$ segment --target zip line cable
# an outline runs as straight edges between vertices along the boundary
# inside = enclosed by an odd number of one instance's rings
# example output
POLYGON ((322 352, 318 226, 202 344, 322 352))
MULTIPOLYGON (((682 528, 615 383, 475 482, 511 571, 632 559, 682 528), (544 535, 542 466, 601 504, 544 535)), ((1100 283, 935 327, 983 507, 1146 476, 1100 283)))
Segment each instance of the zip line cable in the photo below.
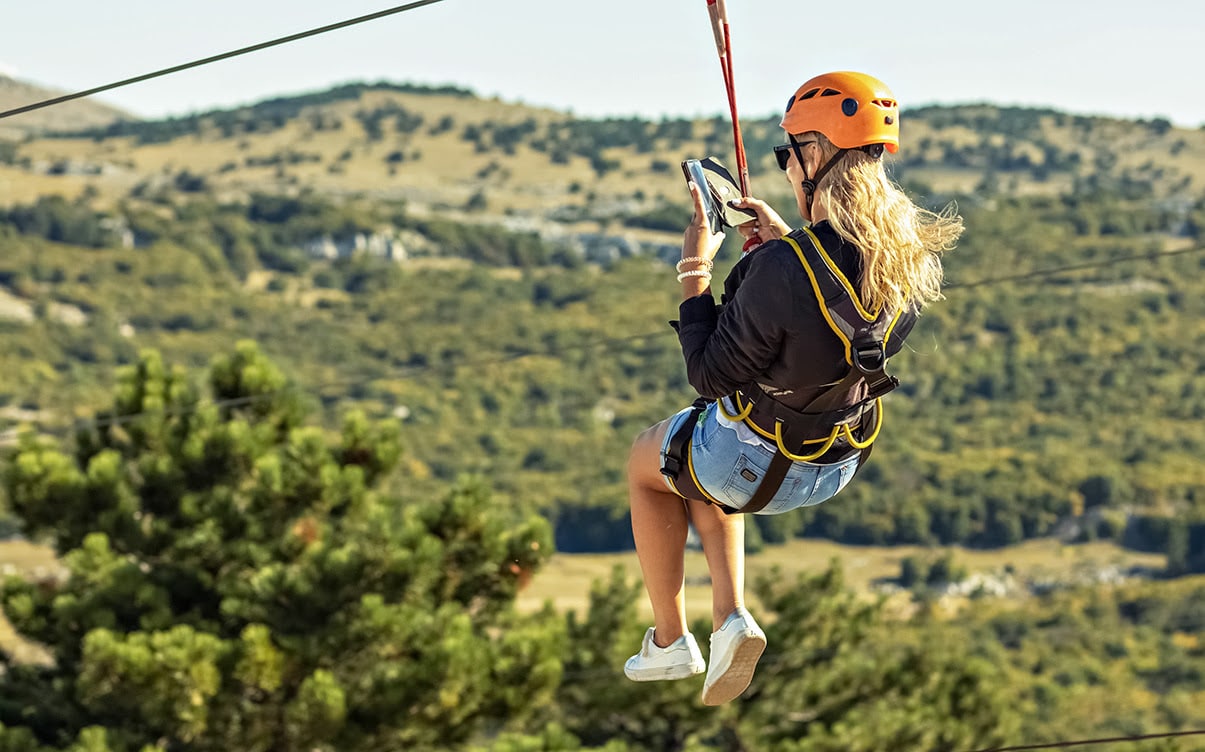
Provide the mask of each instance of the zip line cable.
POLYGON ((1205 729, 1188 731, 1145 734, 1141 735, 1054 742, 1038 744, 990 748, 977 750, 973 752, 1019 752, 1031 750, 1040 750, 1104 744, 1109 743, 1129 743, 1161 739, 1205 735, 1205 729))
MULTIPOLYGON (((416 0, 409 3, 256 44, 85 90, 48 99, 0 112, 1 119, 37 110, 99 93, 209 64, 442 2, 444 0, 416 0)), ((1155 252, 1048 269, 1015 275, 946 285, 944 289, 964 289, 1017 281, 1049 278, 1061 273, 1105 267, 1134 260, 1154 260, 1204 251, 1205 245, 1168 252, 1155 252)), ((407 367, 415 374, 441 367, 491 366, 534 355, 555 355, 577 349, 609 348, 615 345, 665 335, 664 329, 655 332, 588 343, 572 347, 552 348, 545 351, 524 350, 502 357, 478 361, 407 367)), ((707 0, 730 103, 733 107, 735 135, 738 151, 738 163, 743 155, 735 112, 727 18, 723 0, 707 0)), ((204 405, 219 407, 238 407, 266 399, 283 391, 298 390, 299 386, 290 386, 285 389, 244 397, 212 401, 169 411, 163 414, 175 416, 196 410, 204 405)), ((90 426, 117 425, 135 420, 146 412, 73 422, 70 427, 76 430, 90 426)), ((314 385, 305 391, 310 392, 333 386, 363 384, 367 381, 343 381, 314 385)), ((385 374, 370 379, 374 381, 391 375, 385 374)), ((745 171, 738 168, 745 185, 745 171)))
POLYGON ((749 184, 749 173, 746 155, 737 108, 732 56, 731 35, 725 0, 706 0, 707 7, 712 27, 713 35, 722 71, 732 124, 734 146, 736 159, 737 175, 742 195, 747 196, 751 195, 749 184))
MULTIPOLYGON (((965 752, 1028 752, 1032 750, 1043 750, 1092 746, 1104 744, 1135 743, 1154 740, 1205 735, 1205 729, 1190 730, 1170 732, 1159 732, 1129 736, 1093 738, 1047 742, 1001 747, 982 748, 965 752)), ((593 667, 561 672, 561 683, 584 679, 603 679, 616 676, 619 672, 618 668, 593 667)), ((762 669, 783 665, 795 657, 784 653, 764 654, 757 666, 762 669)))
MULTIPOLYGON (((0 112, 0 119, 7 118, 210 64, 442 2, 444 0, 416 0, 410 3, 319 27, 84 90, 43 100, 0 112)), ((1040 270, 1022 274, 947 285, 945 289, 966 289, 1018 281, 1049 278, 1063 273, 1104 267, 1135 260, 1154 260, 1204 251, 1205 245, 1171 252, 1156 252, 1040 270)), ((531 356, 562 354, 573 350, 600 349, 665 335, 664 329, 655 332, 541 351, 521 350, 500 358, 408 367, 416 374, 440 367, 488 367, 531 356)), ((1199 730, 1077 740, 983 749, 973 752, 1019 752, 1113 743, 1122 743, 1205 735, 1205 729, 1199 730)), ((300 390, 297 385, 283 389, 244 397, 210 401, 161 412, 174 417, 194 412, 201 407, 240 407, 266 399, 284 392, 300 390)), ((74 430, 123 424, 151 414, 146 412, 80 421, 71 424, 74 430)), ((369 382, 347 380, 316 385, 304 391, 311 392, 333 386, 345 386, 369 382)), ((730 104, 733 97, 729 58, 722 59, 730 104)), ((747 172, 737 167, 742 183, 747 182, 747 172)), ((369 379, 374 381, 390 376, 386 374, 369 379)), ((715 0, 709 0, 708 6, 715 6, 715 0)))
MULTIPOLYGON (((289 391, 314 394, 328 388, 365 385, 382 379, 403 377, 435 371, 440 368, 484 368, 534 356, 557 356, 577 351, 609 350, 643 340, 663 337, 673 330, 660 329, 645 333, 549 348, 544 350, 522 349, 505 355, 473 360, 406 366, 373 377, 340 379, 304 387, 294 384, 279 390, 230 399, 205 401, 154 413, 170 417, 177 417, 194 412, 203 407, 241 407, 274 397, 289 391)), ((1147 253, 1051 268, 1017 275, 997 277, 963 283, 953 283, 945 286, 946 290, 967 289, 1026 280, 1051 278, 1063 273, 1106 267, 1129 261, 1153 260, 1205 252, 1205 244, 1189 248, 1166 252, 1147 253)), ((75 420, 60 431, 44 431, 49 434, 63 436, 62 430, 68 432, 128 423, 150 414, 152 410, 116 416, 75 420)))
MULTIPOLYGON (((654 332, 541 350, 519 350, 501 357, 404 367, 403 371, 414 373, 431 372, 441 367, 460 368, 480 368, 503 364, 529 356, 555 356, 574 351, 606 350, 640 341, 664 336, 667 332, 662 329, 654 332)), ((1176 257, 1205 251, 1205 245, 1167 252, 1154 252, 1044 269, 1032 272, 947 285, 945 289, 967 289, 1020 281, 1052 278, 1063 273, 1102 268, 1130 261, 1148 260, 1156 261, 1166 257, 1176 257)), ((1205 729, 1157 733, 1130 736, 1071 740, 978 749, 972 752, 1026 752, 1039 750, 1062 749, 1120 743, 1137 743, 1147 741, 1205 735, 1205 729)), ((292 385, 281 390, 244 397, 213 401, 166 411, 166 415, 187 414, 205 406, 236 407, 252 404, 290 390, 300 390, 300 386, 292 385)), ((145 412, 102 419, 76 421, 74 428, 100 427, 130 422, 150 413, 145 412)), ((597 668, 566 672, 561 680, 611 676, 617 673, 614 669, 597 668)), ((367 380, 344 380, 319 384, 304 390, 311 393, 329 387, 363 384, 391 376, 386 374, 367 380)), ((766 655, 761 662, 763 666, 774 666, 788 659, 787 655, 766 655)))
POLYGON ((1001 283, 1034 279, 1040 279, 1067 272, 1101 268, 1130 261, 1143 260, 1156 260, 1164 258, 1191 254, 1205 251, 1205 246, 1194 246, 1188 248, 1164 252, 1154 251, 1146 253, 1060 267, 1056 267, 1008 276, 987 278, 983 280, 961 283, 954 283, 946 285, 946 289, 961 289, 978 287, 1001 283))
MULTIPOLYGON (((502 357, 436 364, 402 367, 406 371, 416 373, 429 372, 441 367, 459 368, 468 367, 478 368, 503 364, 529 356, 553 356, 580 350, 608 349, 666 335, 665 329, 653 332, 542 350, 519 350, 502 357)), ((1128 261, 1155 260, 1205 251, 1205 245, 1170 252, 1141 254, 1093 262, 1046 269, 1024 274, 986 279, 967 283, 947 285, 947 289, 966 289, 1016 281, 1050 278, 1069 271, 1078 271, 1109 266, 1128 261)), ((1157 733, 1131 736, 1086 739, 978 749, 972 752, 1020 752, 1090 746, 1113 743, 1136 743, 1145 741, 1205 735, 1205 729, 1157 733)), ((236 407, 248 405, 290 391, 314 392, 325 388, 369 383, 392 375, 384 374, 365 381, 352 379, 319 384, 304 390, 296 384, 280 390, 242 397, 206 402, 154 413, 172 416, 189 414, 203 407, 236 407)), ((151 411, 97 419, 85 419, 71 424, 74 430, 124 424, 148 415, 151 411)), ((565 678, 582 678, 615 674, 615 670, 599 668, 565 673, 565 678)), ((762 666, 771 666, 783 662, 788 656, 776 655, 763 657, 762 666)))
POLYGON ((179 72, 280 45, 408 11, 443 1, 439 0, 416 0, 410 3, 327 25, 219 54, 77 92, 48 99, 0 112, 0 119, 25 113, 118 88, 179 72))
POLYGON ((147 411, 103 418, 81 419, 71 423, 67 430, 76 430, 128 423, 152 413, 169 417, 178 417, 192 413, 203 407, 242 407, 289 392, 296 392, 312 394, 328 388, 339 387, 361 386, 381 379, 402 377, 418 373, 430 372, 440 368, 481 368, 508 363, 525 357, 558 355, 578 350, 608 349, 616 345, 623 345, 640 340, 663 336, 663 331, 543 350, 520 350, 500 357, 444 363, 404 366, 394 371, 363 379, 351 378, 325 382, 306 388, 293 384, 280 389, 247 396, 201 402, 161 411, 147 411))

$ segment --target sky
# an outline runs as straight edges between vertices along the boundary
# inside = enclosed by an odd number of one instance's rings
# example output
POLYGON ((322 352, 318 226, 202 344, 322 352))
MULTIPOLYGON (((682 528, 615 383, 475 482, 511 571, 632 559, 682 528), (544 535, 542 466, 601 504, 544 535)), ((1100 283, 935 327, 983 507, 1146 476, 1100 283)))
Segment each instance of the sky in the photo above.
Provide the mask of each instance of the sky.
MULTIPOLYGON (((1148 0, 1141 2, 1058 0, 916 0, 908 4, 875 0, 828 4, 781 0, 727 0, 739 111, 742 117, 763 117, 780 111, 789 95, 810 76, 829 70, 862 70, 886 81, 904 107, 979 102, 1053 108, 1077 114, 1166 119, 1193 129, 1205 125, 1205 4, 1194 0, 1148 0)), ((149 118, 245 104, 271 97, 320 90, 339 83, 380 80, 466 87, 482 95, 594 117, 638 115, 647 118, 712 115, 726 112, 727 102, 704 0, 444 0, 438 4, 107 93, 98 99, 149 118)), ((7 1, 0 15, 0 73, 64 90, 76 91, 395 6, 405 0, 113 0, 104 4, 89 0, 7 1)))

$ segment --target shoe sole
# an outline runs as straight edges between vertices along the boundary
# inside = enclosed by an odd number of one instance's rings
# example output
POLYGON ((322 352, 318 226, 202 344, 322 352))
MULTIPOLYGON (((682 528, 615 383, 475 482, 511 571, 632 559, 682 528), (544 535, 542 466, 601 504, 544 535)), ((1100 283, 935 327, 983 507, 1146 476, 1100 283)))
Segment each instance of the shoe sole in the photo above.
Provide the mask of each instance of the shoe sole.
POLYGON ((630 671, 625 668, 625 676, 631 680, 637 682, 686 679, 700 674, 705 671, 705 666, 689 665, 679 665, 661 668, 643 669, 636 671, 630 671))
POLYGON ((735 647, 730 665, 713 683, 704 686, 702 697, 703 704, 711 706, 724 704, 741 695, 750 684, 760 658, 766 646, 766 638, 762 635, 748 635, 735 647))

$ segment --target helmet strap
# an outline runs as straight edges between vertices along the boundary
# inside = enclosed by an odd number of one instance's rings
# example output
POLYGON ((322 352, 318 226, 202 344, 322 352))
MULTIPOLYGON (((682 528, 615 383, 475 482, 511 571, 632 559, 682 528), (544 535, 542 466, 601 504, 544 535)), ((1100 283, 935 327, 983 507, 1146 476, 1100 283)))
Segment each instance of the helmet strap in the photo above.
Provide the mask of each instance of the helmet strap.
POLYGON ((812 203, 815 192, 820 182, 825 176, 840 160, 849 149, 841 148, 832 158, 822 165, 814 176, 808 177, 802 151, 802 143, 796 139, 795 134, 788 134, 796 158, 804 175, 802 186, 809 216, 811 215, 812 203))

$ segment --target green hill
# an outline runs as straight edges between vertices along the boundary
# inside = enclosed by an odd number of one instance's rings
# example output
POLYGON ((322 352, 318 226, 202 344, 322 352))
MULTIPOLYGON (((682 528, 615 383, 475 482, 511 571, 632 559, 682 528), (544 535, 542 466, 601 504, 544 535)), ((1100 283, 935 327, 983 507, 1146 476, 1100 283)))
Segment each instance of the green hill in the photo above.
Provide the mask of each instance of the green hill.
MULTIPOLYGON (((416 209, 457 210, 476 195, 482 197, 472 213, 560 221, 572 214, 590 224, 613 223, 683 202, 677 161, 706 153, 731 158, 730 128, 722 118, 704 121, 580 120, 566 114, 478 98, 464 89, 390 84, 351 84, 327 91, 274 99, 253 106, 155 122, 121 122, 69 138, 44 139, 9 147, 0 203, 14 203, 52 192, 72 199, 88 188, 110 202, 125 197, 134 187, 168 185, 183 173, 219 193, 288 192, 305 186, 321 192, 407 199, 416 209)), ((1173 128, 1165 121, 1136 122, 1085 117, 1044 110, 973 105, 907 110, 902 118, 905 147, 895 165, 897 178, 937 196, 986 188, 1009 193, 1057 195, 1117 187, 1161 197, 1182 197, 1205 182, 1205 132, 1173 128)), ((756 193, 786 194, 772 166, 769 146, 781 140, 773 117, 745 123, 756 193)))
MULTIPOLYGON (((947 265, 947 299, 926 312, 892 369, 904 383, 886 402, 886 428, 871 463, 848 490, 817 509, 749 524, 749 597, 773 644, 746 698, 718 712, 697 704, 698 682, 631 685, 618 672, 646 625, 631 555, 623 465, 633 435, 693 399, 671 329, 678 295, 671 264, 689 211, 676 161, 730 150, 724 120, 587 120, 480 98, 460 89, 359 83, 224 112, 0 141, 0 467, 7 495, 0 526, 58 547, 5 544, 3 597, 0 749, 386 749, 969 749, 1154 733, 1199 733, 1205 701, 1202 576, 1205 566, 1205 397, 1200 353, 1205 351, 1205 132, 985 104, 907 111, 895 178, 931 207, 956 199, 969 230, 947 265), (400 455, 393 430, 346 411, 399 422, 400 455)), ((771 118, 746 122, 756 191, 785 210, 785 187, 767 155, 778 138, 771 118)), ((686 557, 692 616, 707 612, 701 553, 686 557)), ((738 255, 734 241, 720 253, 720 271, 738 255)))
MULTIPOLYGON (((676 162, 685 156, 728 153, 729 130, 724 120, 588 120, 477 97, 463 90, 374 83, 161 122, 136 123, 0 145, 0 325, 5 335, 0 413, 10 429, 27 420, 63 436, 103 407, 117 369, 151 346, 174 362, 198 369, 237 339, 252 338, 287 368, 298 390, 329 411, 354 401, 372 413, 402 417, 410 443, 395 490, 420 499, 464 472, 483 476, 502 502, 535 507, 557 521, 558 545, 566 550, 612 550, 628 545, 622 465, 635 432, 690 401, 675 340, 664 323, 676 311, 676 285, 658 254, 673 254, 689 212, 676 162)), ((1204 414, 1198 353, 1204 351, 1205 132, 1040 110, 971 105, 904 112, 905 147, 891 167, 897 179, 928 205, 957 200, 970 228, 961 248, 948 259, 949 298, 924 317, 895 367, 905 386, 888 401, 886 434, 867 472, 840 499, 807 513, 758 522, 759 534, 772 541, 803 534, 856 543, 963 543, 984 548, 1051 534, 1114 538, 1140 548, 1174 553, 1174 571, 1205 568, 1204 414)), ((785 186, 770 162, 769 146, 779 140, 771 118, 746 123, 755 190, 786 211, 785 186)))

